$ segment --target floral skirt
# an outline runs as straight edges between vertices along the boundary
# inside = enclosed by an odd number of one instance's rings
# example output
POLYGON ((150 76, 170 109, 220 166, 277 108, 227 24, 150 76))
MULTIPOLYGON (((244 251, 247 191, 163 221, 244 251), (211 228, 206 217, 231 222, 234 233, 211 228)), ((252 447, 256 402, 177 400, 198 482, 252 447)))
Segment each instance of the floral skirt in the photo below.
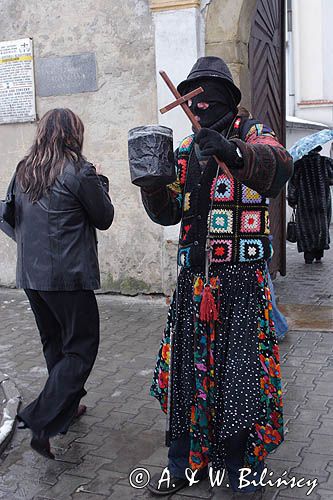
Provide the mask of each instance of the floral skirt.
POLYGON ((167 323, 160 348, 150 393, 158 399, 164 412, 169 414, 169 439, 173 440, 188 432, 191 440, 189 462, 192 469, 200 469, 211 463, 215 470, 224 468, 225 448, 224 441, 244 429, 250 429, 244 465, 255 467, 283 441, 283 424, 279 352, 272 317, 272 307, 265 262, 261 261, 254 263, 228 264, 212 267, 210 271, 210 284, 218 314, 217 320, 208 322, 199 319, 204 285, 204 275, 189 269, 182 269, 178 279, 178 284, 168 314, 167 323))

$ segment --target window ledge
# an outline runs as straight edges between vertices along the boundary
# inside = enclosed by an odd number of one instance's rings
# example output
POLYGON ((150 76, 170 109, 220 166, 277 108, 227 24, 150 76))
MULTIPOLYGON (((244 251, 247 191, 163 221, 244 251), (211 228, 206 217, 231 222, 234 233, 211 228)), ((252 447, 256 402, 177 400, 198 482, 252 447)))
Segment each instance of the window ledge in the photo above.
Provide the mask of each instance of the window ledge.
POLYGON ((305 100, 298 102, 298 105, 301 106, 333 106, 333 100, 305 100))

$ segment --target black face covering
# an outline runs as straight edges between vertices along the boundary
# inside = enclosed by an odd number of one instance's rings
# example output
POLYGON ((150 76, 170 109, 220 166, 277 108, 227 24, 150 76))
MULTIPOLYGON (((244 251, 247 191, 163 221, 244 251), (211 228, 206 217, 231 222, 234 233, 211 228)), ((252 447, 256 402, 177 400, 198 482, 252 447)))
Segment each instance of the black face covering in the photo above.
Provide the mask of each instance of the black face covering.
POLYGON ((190 108, 194 115, 198 116, 200 119, 199 123, 203 127, 215 129, 221 131, 229 124, 237 113, 237 109, 231 94, 230 92, 222 82, 211 79, 197 81, 186 91, 189 92, 201 86, 204 90, 204 92, 194 97, 191 104, 190 108), (200 102, 204 102, 210 105, 207 109, 201 109, 197 107, 200 102), (224 119, 228 117, 228 120, 224 119))

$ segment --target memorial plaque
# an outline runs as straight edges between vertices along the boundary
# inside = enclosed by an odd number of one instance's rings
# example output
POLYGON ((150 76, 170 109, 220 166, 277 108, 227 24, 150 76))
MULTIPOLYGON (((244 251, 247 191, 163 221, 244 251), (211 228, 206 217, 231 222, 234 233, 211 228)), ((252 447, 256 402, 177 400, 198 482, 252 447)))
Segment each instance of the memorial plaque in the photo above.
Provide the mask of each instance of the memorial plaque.
POLYGON ((33 58, 33 48, 32 39, 27 38, 11 41, 0 42, 0 124, 23 122, 30 122, 36 120, 36 111, 34 77, 33 58))
POLYGON ((98 89, 97 85, 96 64, 95 53, 85 53, 85 54, 57 57, 38 58, 35 62, 36 84, 37 95, 42 97, 63 95, 94 91, 98 89))

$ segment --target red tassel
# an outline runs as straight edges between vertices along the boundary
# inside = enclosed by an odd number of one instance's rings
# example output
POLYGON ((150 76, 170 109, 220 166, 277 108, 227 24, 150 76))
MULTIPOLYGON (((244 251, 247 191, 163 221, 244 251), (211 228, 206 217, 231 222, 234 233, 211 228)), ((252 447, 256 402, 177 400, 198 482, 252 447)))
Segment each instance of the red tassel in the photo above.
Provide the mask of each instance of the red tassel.
POLYGON ((217 309, 211 289, 210 285, 205 285, 200 306, 200 320, 208 322, 212 321, 216 321, 218 318, 218 313, 217 309))

